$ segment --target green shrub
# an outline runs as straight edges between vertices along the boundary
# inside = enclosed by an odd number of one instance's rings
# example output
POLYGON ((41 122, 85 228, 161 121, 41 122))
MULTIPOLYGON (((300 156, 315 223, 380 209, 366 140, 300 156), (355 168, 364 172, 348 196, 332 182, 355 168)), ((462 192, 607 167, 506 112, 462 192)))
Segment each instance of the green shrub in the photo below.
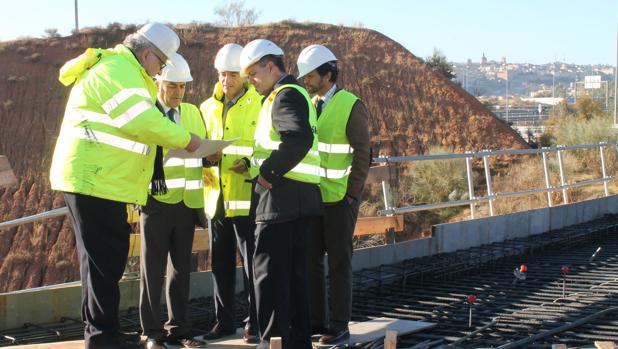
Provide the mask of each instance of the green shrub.
MULTIPOLYGON (((403 174, 400 178, 399 186, 396 190, 394 199, 398 206, 406 206, 414 204, 433 203, 467 199, 468 195, 466 176, 466 169, 465 160, 461 159, 450 159, 448 160, 428 160, 409 162, 406 163, 406 167, 403 174)), ((431 146, 425 155, 436 155, 441 154, 454 153, 453 149, 445 149, 438 146, 431 146)), ((437 211, 442 218, 447 218, 460 211, 462 207, 456 207, 437 211)))

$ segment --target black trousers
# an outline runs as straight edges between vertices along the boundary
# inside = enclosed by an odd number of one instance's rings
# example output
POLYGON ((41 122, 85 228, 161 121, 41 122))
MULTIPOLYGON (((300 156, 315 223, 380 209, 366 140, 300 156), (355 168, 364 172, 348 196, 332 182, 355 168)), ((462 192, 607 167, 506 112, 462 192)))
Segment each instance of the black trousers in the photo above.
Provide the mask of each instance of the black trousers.
POLYGON ((139 308, 143 335, 160 339, 165 337, 174 338, 185 336, 191 329, 190 325, 187 319, 187 306, 189 298, 191 256, 193 240, 195 231, 196 215, 195 209, 189 208, 182 202, 175 204, 162 203, 149 196, 146 206, 143 206, 140 218, 141 237, 140 252, 140 301, 139 308), (168 316, 165 326, 160 322, 160 305, 161 295, 164 283, 168 316))
POLYGON ((359 203, 355 201, 350 204, 345 197, 342 201, 334 204, 324 204, 324 216, 311 232, 309 238, 308 266, 310 290, 309 294, 311 313, 311 327, 329 328, 338 331, 347 328, 351 316, 352 298, 352 272, 353 236, 359 208, 359 203), (324 254, 328 253, 328 269, 330 298, 326 294, 326 289, 324 263, 324 254), (330 304, 325 300, 330 299, 330 304))
POLYGON ((307 283, 307 238, 312 220, 320 218, 306 217, 281 223, 257 223, 256 228, 256 248, 254 256, 254 278, 260 342, 257 348, 264 349, 269 348, 271 337, 281 337, 283 349, 311 349, 309 310, 307 283))
POLYGON ((247 216, 231 217, 225 218, 222 200, 220 195, 216 216, 211 221, 210 242, 212 279, 213 278, 216 321, 225 329, 234 329, 236 277, 236 254, 237 248, 241 255, 243 263, 244 279, 244 287, 248 297, 249 311, 244 321, 253 329, 257 329, 257 320, 253 279, 253 255, 255 248, 255 224, 247 216))
POLYGON ((118 283, 123 274, 127 260, 129 245, 130 226, 127 222, 126 204, 118 202, 75 193, 65 193, 64 197, 72 219, 75 233, 77 254, 80 262, 80 273, 82 285, 82 319, 85 324, 84 332, 85 348, 94 349, 103 346, 116 344, 118 340, 119 322, 119 309, 120 293, 118 283))

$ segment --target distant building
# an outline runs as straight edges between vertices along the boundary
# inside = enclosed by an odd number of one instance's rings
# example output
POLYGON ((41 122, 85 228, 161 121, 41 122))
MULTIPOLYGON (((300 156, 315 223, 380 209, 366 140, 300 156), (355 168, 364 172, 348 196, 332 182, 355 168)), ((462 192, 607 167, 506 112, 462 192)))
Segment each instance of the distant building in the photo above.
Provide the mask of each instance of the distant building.
POLYGON ((484 66, 487 65, 487 59, 484 53, 483 51, 483 53, 480 64, 482 65, 480 66, 484 66))

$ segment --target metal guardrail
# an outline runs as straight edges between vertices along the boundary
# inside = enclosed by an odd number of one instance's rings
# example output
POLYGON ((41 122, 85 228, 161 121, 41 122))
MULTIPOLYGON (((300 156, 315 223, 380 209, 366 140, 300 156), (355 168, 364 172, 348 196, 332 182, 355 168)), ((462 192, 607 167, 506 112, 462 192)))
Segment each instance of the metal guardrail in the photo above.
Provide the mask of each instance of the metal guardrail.
MULTIPOLYGON (((494 215, 493 201, 502 198, 530 195, 540 193, 547 193, 548 207, 553 207, 551 193, 555 191, 562 191, 564 204, 569 203, 567 189, 575 187, 600 183, 604 183, 604 195, 609 197, 608 182, 616 177, 607 175, 605 160, 604 149, 610 147, 616 147, 618 143, 602 142, 598 144, 586 144, 567 146, 548 147, 537 149, 489 150, 474 152, 428 155, 381 157, 374 158, 372 162, 380 164, 388 164, 412 161, 466 159, 466 170, 469 199, 416 205, 401 207, 393 207, 389 182, 385 180, 382 181, 383 198, 385 209, 378 211, 378 215, 386 216, 465 205, 470 205, 471 218, 475 219, 476 213, 475 204, 489 202, 490 216, 494 215), (545 182, 545 187, 514 192, 495 193, 493 192, 489 162, 489 156, 504 155, 524 155, 527 154, 542 154, 545 182), (563 153, 568 150, 591 149, 599 148, 599 153, 603 177, 583 181, 568 183, 563 158, 563 153), (487 195, 475 198, 473 181, 472 162, 475 158, 483 158, 483 169, 486 177, 487 195), (556 154, 558 160, 560 179, 560 185, 552 187, 550 180, 548 154, 556 154)), ((34 215, 0 223, 0 230, 38 221, 61 216, 68 214, 68 207, 63 207, 34 215)))
POLYGON ((607 175, 605 160, 604 149, 610 147, 616 147, 618 143, 602 142, 598 144, 586 144, 567 146, 546 147, 537 149, 491 150, 484 150, 475 152, 429 155, 382 157, 375 158, 373 162, 387 164, 414 161, 462 159, 466 159, 466 176, 468 188, 469 199, 407 206, 403 207, 392 207, 390 189, 386 181, 382 182, 383 194, 385 209, 378 211, 378 215, 393 215, 458 206, 469 205, 471 218, 474 219, 476 215, 476 204, 488 201, 490 216, 494 216, 494 210, 493 203, 495 199, 508 197, 525 196, 540 193, 547 193, 548 208, 553 206, 551 193, 555 191, 562 191, 564 205, 569 202, 567 189, 591 184, 604 183, 604 196, 609 196, 608 182, 616 177, 607 175), (489 164, 489 156, 504 155, 521 155, 523 154, 541 154, 543 163, 545 184, 544 188, 539 188, 514 192, 494 193, 492 189, 492 179, 489 164), (582 181, 568 183, 563 158, 564 150, 594 149, 598 147, 602 173, 602 178, 591 179, 582 181), (472 162, 474 158, 482 158, 487 190, 487 194, 477 198, 474 193, 472 162), (556 154, 558 161, 560 180, 560 185, 552 186, 550 180, 548 154, 556 154))
POLYGON ((62 207, 55 209, 37 214, 16 219, 0 223, 0 230, 4 229, 8 229, 17 226, 30 223, 36 222, 41 220, 63 216, 69 213, 68 207, 62 207))

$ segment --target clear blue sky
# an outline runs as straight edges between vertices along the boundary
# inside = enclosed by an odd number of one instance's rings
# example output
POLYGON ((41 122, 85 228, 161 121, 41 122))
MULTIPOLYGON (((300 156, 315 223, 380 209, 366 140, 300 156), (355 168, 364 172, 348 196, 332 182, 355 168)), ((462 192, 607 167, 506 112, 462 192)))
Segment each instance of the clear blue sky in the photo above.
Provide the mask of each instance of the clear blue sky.
MULTIPOLYGON (((484 51, 489 59, 499 60, 504 55, 509 62, 545 63, 557 60, 581 64, 616 64, 616 29, 618 21, 618 0, 523 0, 511 1, 489 0, 388 0, 384 1, 316 0, 311 1, 247 0, 244 6, 262 11, 257 23, 262 24, 287 19, 349 25, 361 22, 366 27, 380 32, 401 43, 417 56, 426 57, 437 47, 452 61, 462 62, 469 58, 477 62, 484 51)), ((224 3, 224 0, 79 0, 80 27, 107 25, 111 22, 142 24, 147 21, 158 21, 174 23, 213 22, 217 19, 213 13, 214 8, 224 3)), ((57 28, 61 34, 68 35, 74 24, 74 0, 0 0, 2 11, 0 22, 0 41, 10 40, 22 36, 42 36, 46 28, 57 28)))

